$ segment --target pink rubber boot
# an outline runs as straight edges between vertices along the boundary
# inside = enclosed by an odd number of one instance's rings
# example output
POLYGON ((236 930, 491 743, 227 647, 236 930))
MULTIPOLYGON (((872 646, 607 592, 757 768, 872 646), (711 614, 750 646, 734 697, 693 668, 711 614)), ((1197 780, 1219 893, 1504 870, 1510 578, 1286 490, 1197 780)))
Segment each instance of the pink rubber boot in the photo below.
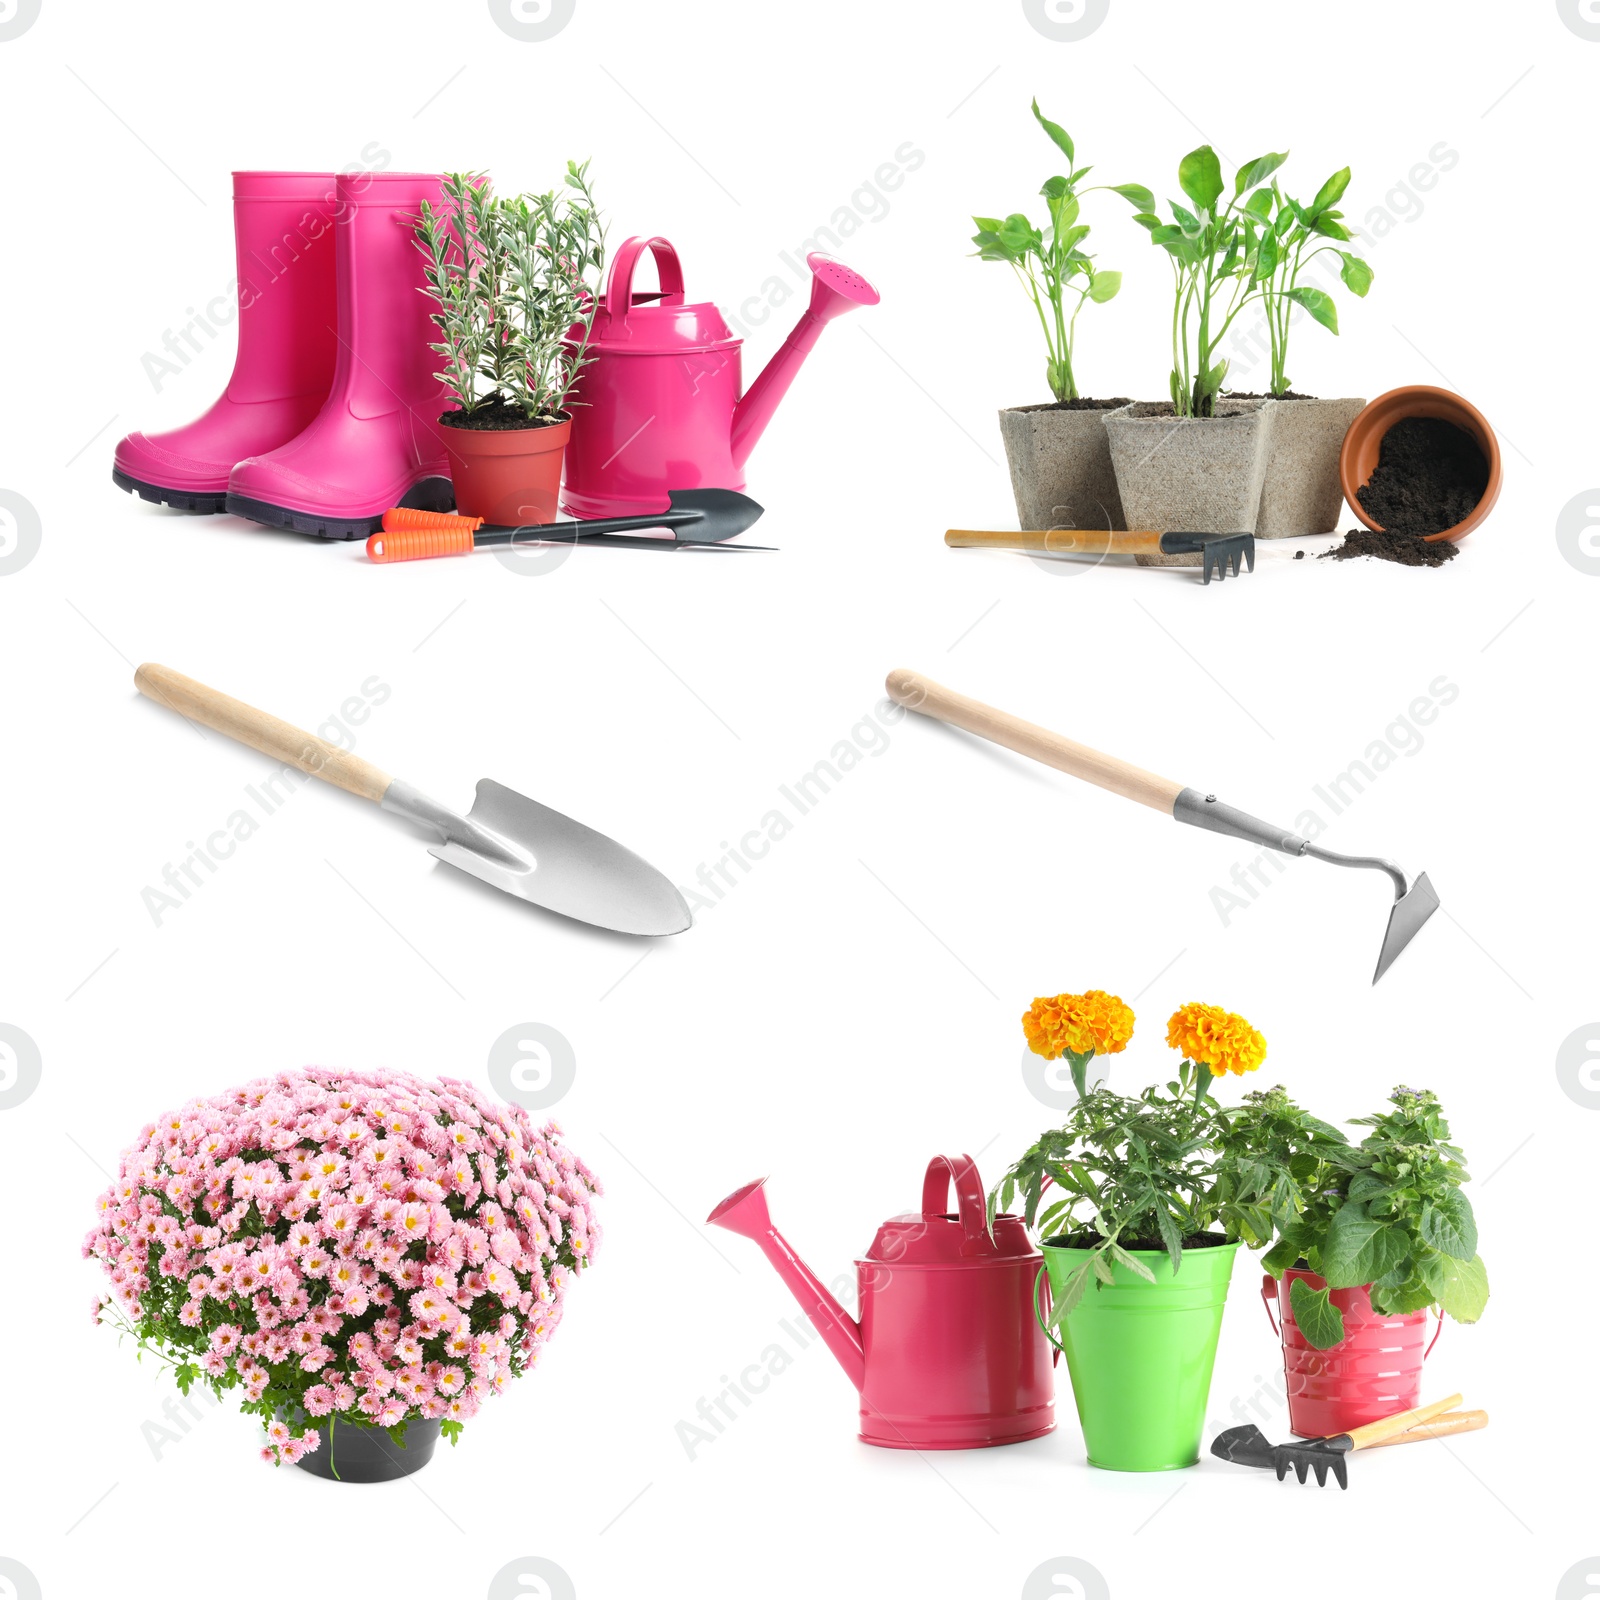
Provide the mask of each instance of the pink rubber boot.
POLYGON ((442 205, 439 175, 383 173, 342 176, 338 179, 337 270, 339 350, 331 391, 321 410, 300 435, 280 447, 238 462, 229 477, 226 510, 264 524, 336 539, 364 538, 379 528, 384 510, 402 505, 449 511, 455 505, 438 420, 449 399, 434 376, 437 358, 428 347, 436 335, 422 289, 424 260, 412 231, 422 201, 442 205))
POLYGON ((299 434, 321 408, 333 379, 337 347, 335 283, 335 177, 334 173, 238 172, 233 173, 238 330, 235 366, 225 392, 200 418, 183 427, 154 435, 131 433, 116 447, 113 480, 120 488, 177 510, 210 513, 223 511, 230 470, 242 458, 277 448, 299 434))

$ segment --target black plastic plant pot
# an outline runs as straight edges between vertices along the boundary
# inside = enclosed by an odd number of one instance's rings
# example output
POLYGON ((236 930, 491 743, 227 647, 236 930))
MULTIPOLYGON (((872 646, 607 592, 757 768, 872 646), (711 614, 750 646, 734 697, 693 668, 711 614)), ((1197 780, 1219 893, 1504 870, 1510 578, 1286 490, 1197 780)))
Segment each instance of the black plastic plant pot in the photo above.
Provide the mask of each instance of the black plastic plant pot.
POLYGON ((374 1483, 392 1481, 417 1472, 430 1461, 440 1436, 441 1420, 413 1419, 407 1423, 405 1448, 398 1446, 384 1428, 333 1422, 321 1426, 322 1444, 295 1463, 299 1468, 321 1478, 344 1483, 374 1483))

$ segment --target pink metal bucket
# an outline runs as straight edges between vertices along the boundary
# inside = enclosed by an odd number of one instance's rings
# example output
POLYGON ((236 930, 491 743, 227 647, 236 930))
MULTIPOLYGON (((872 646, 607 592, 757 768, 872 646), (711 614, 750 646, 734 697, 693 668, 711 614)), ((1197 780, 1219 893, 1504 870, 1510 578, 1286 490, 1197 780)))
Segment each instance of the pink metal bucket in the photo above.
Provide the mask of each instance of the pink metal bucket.
POLYGON ((1437 1341, 1439 1329, 1426 1344, 1426 1312, 1382 1316, 1372 1308, 1367 1286, 1331 1291, 1331 1302, 1343 1312, 1347 1336, 1337 1345, 1322 1351, 1308 1343, 1294 1318, 1290 1297, 1292 1280, 1301 1279, 1312 1289, 1324 1288, 1324 1279, 1304 1268, 1289 1268, 1281 1281, 1264 1275, 1261 1290, 1264 1305, 1282 1344, 1291 1431, 1299 1437, 1328 1437, 1419 1405, 1423 1363, 1437 1341))

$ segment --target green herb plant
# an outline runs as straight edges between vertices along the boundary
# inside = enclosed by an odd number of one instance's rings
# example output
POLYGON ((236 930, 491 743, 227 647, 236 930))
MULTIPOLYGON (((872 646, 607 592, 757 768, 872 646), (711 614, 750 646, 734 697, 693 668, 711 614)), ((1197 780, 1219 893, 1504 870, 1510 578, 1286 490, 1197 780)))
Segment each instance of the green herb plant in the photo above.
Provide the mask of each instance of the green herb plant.
POLYGON ((1332 252, 1341 259, 1340 276, 1347 289, 1364 299, 1373 282, 1374 272, 1364 259, 1342 246, 1353 238, 1336 206, 1351 181, 1350 169, 1346 166, 1327 180, 1307 206, 1285 195, 1276 176, 1269 187, 1257 187, 1243 207, 1244 255, 1253 283, 1259 287, 1268 321, 1270 344, 1270 393, 1280 397, 1291 388, 1286 365, 1292 317, 1299 308, 1335 335, 1339 332, 1336 302, 1323 290, 1300 281, 1302 273, 1318 257, 1332 252))
POLYGON ((429 347, 441 358, 436 376, 469 426, 534 426, 565 420, 568 396, 584 364, 605 260, 605 237, 588 178, 588 163, 568 163, 563 188, 536 195, 497 198, 481 175, 452 173, 443 180, 443 204, 437 209, 424 201, 414 232, 425 259, 426 288, 441 339, 429 347))
POLYGON ((1104 304, 1120 292, 1122 273, 1098 269, 1082 247, 1091 229, 1080 221, 1080 184, 1091 168, 1076 166, 1074 142, 1063 127, 1044 117, 1034 99, 1032 114, 1068 162, 1068 175, 1049 177, 1041 190, 1049 216, 1046 228, 1038 228, 1021 212, 1002 218, 975 216, 977 255, 983 260, 1005 262, 1011 266, 1036 310, 1048 352, 1046 380, 1058 403, 1080 399, 1074 368, 1074 350, 1077 318, 1086 302, 1104 304))
POLYGON ((1239 168, 1227 199, 1220 160, 1210 145, 1204 145, 1184 156, 1179 166, 1179 184, 1191 206, 1168 200, 1171 222, 1161 221, 1152 190, 1136 183, 1110 186, 1135 206, 1135 219, 1169 257, 1175 283, 1171 333, 1173 365, 1169 385, 1175 415, 1186 418, 1211 416, 1228 369, 1228 360, 1217 356, 1223 339, 1243 308, 1261 295, 1254 276, 1260 246, 1261 218, 1246 211, 1245 192, 1252 196, 1288 158, 1287 152, 1265 154, 1239 168))
POLYGON ((988 1196, 989 1220, 1021 1198, 1025 1223, 1042 1240, 1056 1238, 1092 1252, 1072 1274, 1052 1308, 1049 1324, 1054 1329, 1077 1307, 1091 1283, 1111 1284, 1116 1264, 1153 1283, 1151 1268, 1130 1251, 1165 1248, 1175 1275, 1187 1242, 1220 1227, 1226 1237, 1259 1248, 1272 1239, 1279 1171, 1229 1130, 1237 1109, 1224 1107, 1195 1080, 1210 1069, 1184 1060, 1175 1079, 1129 1098, 1099 1086, 1080 1096, 1063 1125, 1045 1132, 1005 1173, 988 1196))
POLYGON ((1298 1128, 1280 1123, 1278 1155, 1295 1174, 1304 1202, 1299 1210, 1274 1206, 1277 1237, 1262 1262, 1277 1278, 1300 1260, 1325 1280, 1325 1288, 1313 1289, 1301 1278, 1291 1281, 1290 1304, 1304 1337, 1316 1348, 1328 1349, 1345 1338, 1344 1318, 1329 1292, 1369 1284, 1373 1308, 1382 1314, 1403 1314, 1433 1306, 1463 1324, 1479 1320, 1489 1295, 1486 1268, 1477 1253, 1477 1230, 1472 1207, 1462 1187, 1469 1179, 1461 1150, 1453 1144, 1437 1097, 1430 1091, 1400 1086, 1390 1095, 1392 1110, 1353 1121, 1373 1131, 1353 1147, 1322 1124, 1298 1128))

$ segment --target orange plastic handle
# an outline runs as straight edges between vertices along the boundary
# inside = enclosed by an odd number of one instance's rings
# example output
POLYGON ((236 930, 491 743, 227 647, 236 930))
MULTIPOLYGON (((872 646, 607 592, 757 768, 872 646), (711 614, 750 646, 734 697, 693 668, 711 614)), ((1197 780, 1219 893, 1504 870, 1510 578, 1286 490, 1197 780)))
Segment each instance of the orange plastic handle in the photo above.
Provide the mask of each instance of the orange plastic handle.
POLYGON ((483 519, 411 508, 391 508, 383 514, 382 525, 384 532, 398 532, 412 530, 432 530, 445 531, 464 528, 473 533, 483 526, 483 519))
POLYGON ((470 555, 475 547, 471 519, 450 519, 463 525, 453 528, 409 528, 375 533, 369 537, 366 547, 369 558, 376 562, 396 562, 451 555, 470 555))

